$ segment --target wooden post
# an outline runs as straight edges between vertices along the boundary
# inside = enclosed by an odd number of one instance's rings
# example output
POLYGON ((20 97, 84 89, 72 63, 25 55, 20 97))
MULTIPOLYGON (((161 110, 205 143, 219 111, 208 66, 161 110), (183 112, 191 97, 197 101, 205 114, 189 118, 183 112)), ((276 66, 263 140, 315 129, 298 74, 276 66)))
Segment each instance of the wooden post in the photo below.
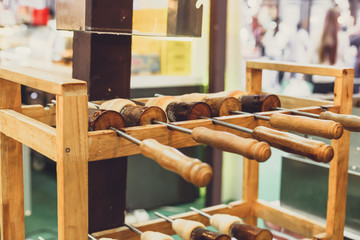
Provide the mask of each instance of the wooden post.
MULTIPOLYGON (((226 22, 227 0, 211 0, 210 7, 210 34, 209 51, 210 55, 209 62, 209 92, 213 93, 215 92, 224 91, 225 71, 226 49, 226 22)), ((222 167, 223 160, 222 157, 222 151, 208 146, 206 149, 207 161, 213 168, 214 172, 213 181, 209 184, 207 188, 206 205, 209 206, 222 203, 221 202, 222 167)))
MULTIPOLYGON (((23 176, 22 144, 0 132, 0 200, 1 207, 0 211, 1 219, 0 223, 1 229, 1 239, 21 240, 25 239, 24 211, 23 176)), ((13 83, 0 78, 0 87, 1 91, 0 98, 0 109, 12 109, 19 112, 21 108, 21 85, 19 84, 13 83)), ((3 126, 0 125, 0 131, 3 126)))
MULTIPOLYGON (((248 203, 251 209, 252 209, 253 204, 257 201, 258 197, 259 172, 259 163, 255 161, 252 161, 244 157, 243 178, 243 183, 242 198, 244 202, 248 203)), ((261 92, 262 80, 262 70, 258 70, 249 68, 247 68, 246 73, 246 91, 252 94, 257 94, 261 92)), ((245 222, 252 225, 257 225, 257 218, 252 214, 252 210, 246 217, 245 222)))
MULTIPOLYGON (((343 136, 337 140, 332 140, 332 145, 336 154, 330 164, 329 177, 329 185, 327 209, 327 218, 326 233, 334 240, 343 239, 343 235, 345 220, 346 201, 348 174, 349 148, 350 140, 350 131, 344 131, 343 136)), ((352 110, 352 95, 353 91, 354 69, 345 69, 341 77, 336 77, 334 89, 334 104, 340 107, 340 114, 351 114, 352 110)))
MULTIPOLYGON (((87 104, 88 100, 86 84, 84 84, 80 95, 70 94, 66 90, 63 95, 57 96, 56 117, 57 165, 58 209, 58 240, 64 240, 74 239, 81 240, 87 240, 88 228, 88 127, 88 108, 87 104)), ((75 90, 70 88, 69 90, 75 90)))

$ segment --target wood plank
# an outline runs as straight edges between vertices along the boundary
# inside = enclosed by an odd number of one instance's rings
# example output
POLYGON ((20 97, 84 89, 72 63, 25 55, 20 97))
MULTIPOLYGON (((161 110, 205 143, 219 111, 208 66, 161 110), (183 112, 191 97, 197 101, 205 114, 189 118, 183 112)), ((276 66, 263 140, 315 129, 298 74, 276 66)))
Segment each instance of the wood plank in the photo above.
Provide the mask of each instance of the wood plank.
POLYGON ((14 111, 15 110, 0 110, 0 131, 12 138, 22 143, 44 155, 49 158, 55 161, 56 155, 56 129, 49 126, 43 123, 37 121, 31 118, 14 111))
POLYGON ((335 67, 328 66, 324 65, 318 65, 314 64, 310 65, 309 64, 305 65, 306 64, 293 63, 277 61, 256 60, 247 61, 247 67, 254 69, 263 69, 279 71, 299 73, 316 75, 331 76, 339 77, 342 76, 344 71, 347 71, 351 69, 346 69, 335 67))
MULTIPOLYGON (((333 159, 330 164, 329 176, 327 212, 327 224, 326 233, 333 239, 342 239, 344 230, 346 204, 348 173, 349 152, 350 138, 350 131, 344 131, 343 136, 337 140, 332 140, 332 144, 335 154, 333 159)), ((352 110, 352 98, 353 88, 354 70, 349 71, 344 71, 344 75, 341 77, 337 77, 335 81, 334 92, 334 104, 340 106, 339 114, 351 114, 352 110)))
MULTIPOLYGON (((123 138, 118 137, 114 131, 106 130, 102 131, 89 132, 89 161, 93 161, 137 154, 140 153, 139 147, 136 145, 123 138)), ((170 130, 165 126, 157 124, 155 125, 150 125, 126 128, 127 133, 141 140, 152 138, 166 145, 177 148, 199 145, 201 145, 192 139, 190 135, 178 131, 170 130)), ((198 126, 203 126, 215 130, 219 130, 229 132, 242 137, 250 137, 250 135, 239 131, 212 124, 211 120, 193 120, 191 121, 177 122, 173 124, 191 129, 198 126)), ((230 116, 218 118, 225 121, 243 126, 252 129, 256 126, 252 116, 230 116)))
MULTIPOLYGON (((249 207, 246 203, 240 202, 235 203, 232 206, 223 204, 201 209, 205 212, 211 215, 218 213, 234 215, 240 217, 244 217, 249 210, 249 207)), ((133 225, 141 231, 156 231, 161 232, 165 234, 172 235, 176 233, 171 229, 171 225, 162 219, 157 219, 149 221, 135 224, 133 225)), ((127 227, 121 227, 119 228, 111 229, 91 234, 96 238, 99 239, 103 237, 118 239, 122 239, 131 240, 139 239, 139 236, 130 231, 127 227)), ((175 219, 184 219, 202 222, 205 226, 209 226, 209 220, 195 212, 191 211, 192 212, 188 212, 176 215, 170 216, 170 218, 175 219)))
POLYGON ((272 205, 262 200, 258 200, 255 204, 252 209, 255 215, 258 217, 275 224, 279 226, 283 227, 293 232, 301 235, 307 237, 311 237, 317 234, 324 232, 326 227, 322 224, 300 214, 296 213, 284 208, 272 205))
MULTIPOLYGON (((1 207, 0 211, 1 239, 6 239, 21 240, 25 239, 24 208, 23 170, 22 149, 22 144, 0 132, 0 201, 1 207)), ((7 81, 0 78, 0 109, 6 108, 20 111, 21 103, 21 85, 7 81)))
POLYGON ((64 240, 74 239, 83 240, 87 240, 88 226, 88 139, 87 135, 88 131, 88 99, 87 95, 81 95, 79 96, 57 96, 57 102, 56 109, 57 115, 56 119, 57 161, 58 211, 58 240, 64 240))
POLYGON ((56 108, 52 103, 45 108, 41 105, 26 105, 22 106, 21 113, 24 115, 34 119, 43 123, 51 126, 55 126, 56 124, 56 108))
POLYGON ((86 94, 87 89, 82 86, 86 86, 86 82, 74 79, 64 77, 45 72, 38 70, 17 66, 6 66, 6 68, 0 67, 0 78, 16 83, 37 89, 43 91, 54 94, 62 95, 65 94, 86 94))

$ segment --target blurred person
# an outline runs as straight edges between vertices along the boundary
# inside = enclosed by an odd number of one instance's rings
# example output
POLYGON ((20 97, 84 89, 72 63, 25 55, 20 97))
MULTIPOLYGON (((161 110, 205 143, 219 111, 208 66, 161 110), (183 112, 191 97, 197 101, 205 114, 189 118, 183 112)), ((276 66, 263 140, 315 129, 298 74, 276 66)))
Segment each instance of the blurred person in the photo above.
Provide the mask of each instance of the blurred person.
MULTIPOLYGON (((353 67, 355 57, 353 49, 351 49, 350 44, 350 39, 345 27, 341 28, 338 19, 340 15, 336 9, 331 9, 327 11, 324 23, 323 29, 319 43, 315 53, 312 57, 311 63, 315 63, 329 65, 339 67, 353 67)), ((334 84, 334 77, 329 77, 319 76, 315 75, 312 79, 314 86, 313 93, 328 93, 333 92, 334 84)))

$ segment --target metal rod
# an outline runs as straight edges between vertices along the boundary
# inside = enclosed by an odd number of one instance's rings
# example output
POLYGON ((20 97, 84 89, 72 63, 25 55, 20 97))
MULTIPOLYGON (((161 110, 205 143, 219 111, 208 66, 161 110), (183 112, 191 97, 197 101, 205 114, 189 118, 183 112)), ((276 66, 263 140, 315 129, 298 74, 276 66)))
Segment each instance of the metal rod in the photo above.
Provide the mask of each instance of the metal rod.
POLYGON ((136 138, 132 137, 131 135, 127 134, 124 132, 113 127, 111 127, 108 129, 114 130, 118 135, 119 136, 123 137, 128 140, 138 145, 142 144, 141 143, 141 141, 136 138))
POLYGON ((317 114, 309 113, 296 110, 287 109, 278 107, 270 108, 273 110, 282 110, 289 111, 296 114, 309 117, 314 118, 319 118, 319 115, 317 114))
POLYGON ((137 100, 131 99, 130 98, 131 101, 138 105, 145 106, 145 103, 137 100))
POLYGON ((157 97, 162 97, 166 95, 163 94, 155 93, 154 96, 157 97))
POLYGON ((201 215, 202 215, 210 219, 212 216, 206 213, 205 212, 193 207, 190 207, 190 209, 200 214, 201 215))
POLYGON ((237 130, 247 133, 252 134, 253 130, 230 123, 229 123, 212 118, 201 116, 198 118, 212 120, 213 123, 216 124, 220 125, 237 130))
POLYGON ((155 212, 154 214, 159 217, 164 219, 169 222, 172 223, 174 220, 164 215, 159 213, 160 212, 155 212))
POLYGON ((161 124, 166 126, 170 129, 172 129, 182 132, 186 133, 191 135, 192 134, 192 130, 190 129, 185 128, 178 126, 172 124, 159 121, 155 120, 153 120, 152 123, 161 124))
POLYGON ((142 235, 143 232, 142 232, 136 228, 126 223, 123 224, 131 230, 131 231, 135 232, 140 235, 142 235))
POLYGON ((249 114, 255 117, 255 118, 264 120, 269 121, 270 119, 271 118, 267 116, 263 116, 259 114, 255 114, 241 111, 230 111, 230 113, 237 114, 249 114))
POLYGON ((95 238, 89 234, 88 233, 88 238, 92 240, 98 240, 95 238))

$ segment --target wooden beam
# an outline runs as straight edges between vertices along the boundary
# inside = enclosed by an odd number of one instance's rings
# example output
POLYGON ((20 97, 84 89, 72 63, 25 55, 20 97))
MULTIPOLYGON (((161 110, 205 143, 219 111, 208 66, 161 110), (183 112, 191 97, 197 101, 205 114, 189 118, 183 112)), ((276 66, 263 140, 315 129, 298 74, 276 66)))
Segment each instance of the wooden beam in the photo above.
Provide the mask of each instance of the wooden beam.
POLYGON ((304 216, 281 207, 271 205, 271 204, 266 202, 262 200, 258 200, 253 206, 252 210, 256 216, 270 222, 296 233, 306 237, 311 237, 317 234, 321 233, 325 231, 325 225, 315 221, 310 218, 304 216))
MULTIPOLYGON (((234 215, 240 217, 244 217, 249 210, 249 206, 245 203, 241 202, 238 202, 232 206, 222 204, 202 209, 205 212, 211 215, 216 214, 227 214, 234 215)), ((130 231, 127 227, 122 227, 94 233, 91 235, 98 239, 105 237, 104 238, 124 239, 129 240, 135 240, 139 239, 139 236, 130 231)), ((135 224, 133 225, 141 231, 156 231, 171 235, 175 234, 171 227, 171 225, 162 219, 157 219, 149 221, 135 224)), ((202 222, 205 226, 209 226, 209 219, 196 213, 192 211, 172 216, 169 218, 176 219, 183 219, 197 221, 202 222)))
MULTIPOLYGON (((301 73, 306 74, 319 75, 328 76, 341 77, 343 74, 344 69, 342 68, 332 67, 324 65, 314 65, 316 64, 308 65, 302 64, 277 61, 252 60, 251 61, 247 61, 247 68, 256 69, 262 70, 263 69, 279 71, 288 72, 301 73)), ((345 69, 346 71, 349 70, 351 71, 351 69, 345 69)))
MULTIPOLYGON (((24 208, 23 162, 22 155, 22 144, 0 132, 0 205, 1 203, 0 213, 1 239, 9 239, 20 240, 25 239, 24 208)), ((0 87, 1 91, 0 98, 0 109, 6 108, 9 109, 20 110, 21 104, 21 88, 20 84, 13 83, 0 78, 0 87)), ((5 127, 1 124, 2 132, 5 127)))
POLYGON ((61 95, 66 94, 70 95, 77 94, 86 94, 87 90, 82 86, 86 85, 86 82, 82 81, 55 75, 38 70, 31 69, 17 66, 6 66, 6 69, 0 67, 0 78, 16 83, 30 87, 35 88, 39 90, 54 94, 61 95))
POLYGON ((0 131, 12 138, 22 143, 44 155, 50 159, 55 161, 56 155, 56 129, 49 126, 43 123, 37 121, 31 118, 21 114, 13 110, 0 110, 0 131), (36 141, 33 140, 36 139, 36 141))
POLYGON ((58 240, 64 240, 74 239, 83 240, 87 240, 88 228, 88 135, 87 137, 88 129, 88 99, 87 95, 82 95, 78 96, 57 96, 56 113, 57 111, 56 122, 57 157, 56 155, 57 165, 58 207, 58 240))

